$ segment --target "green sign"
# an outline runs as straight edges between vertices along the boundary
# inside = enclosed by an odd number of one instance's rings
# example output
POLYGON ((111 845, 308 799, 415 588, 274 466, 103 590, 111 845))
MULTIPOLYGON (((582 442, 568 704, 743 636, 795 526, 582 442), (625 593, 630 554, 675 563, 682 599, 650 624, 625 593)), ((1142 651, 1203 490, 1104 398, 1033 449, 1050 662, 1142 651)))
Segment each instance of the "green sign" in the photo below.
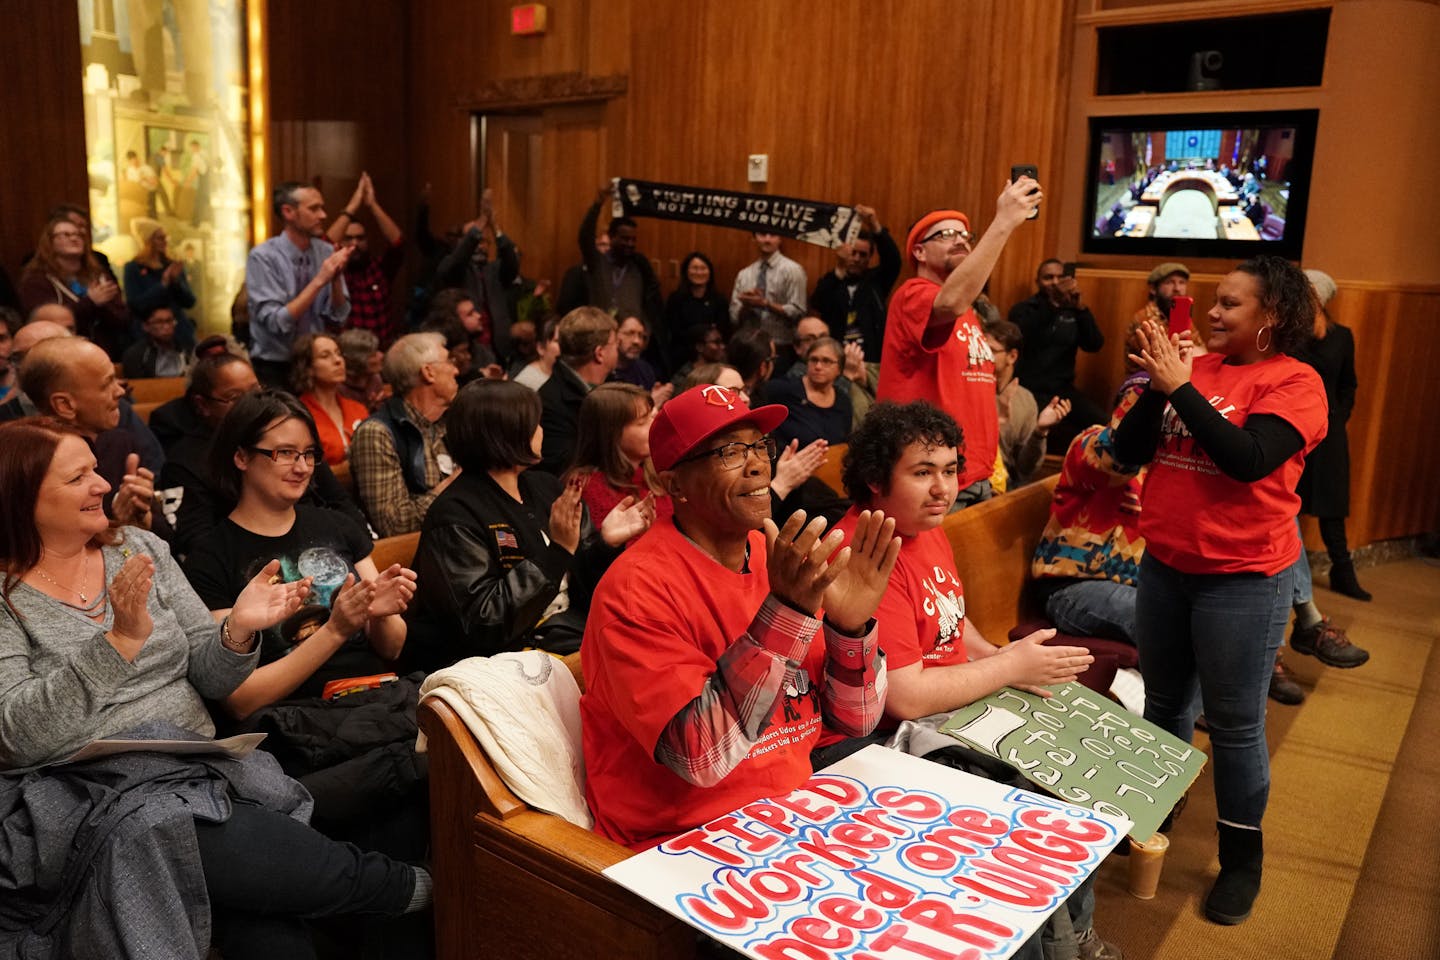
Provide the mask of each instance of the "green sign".
POLYGON ((1199 773, 1205 762, 1205 754, 1084 686, 1073 682, 1055 688, 1049 700, 1008 687, 954 712, 941 731, 1012 766, 1040 788, 1068 802, 1134 821, 1131 836, 1142 841, 1151 836, 1199 773))

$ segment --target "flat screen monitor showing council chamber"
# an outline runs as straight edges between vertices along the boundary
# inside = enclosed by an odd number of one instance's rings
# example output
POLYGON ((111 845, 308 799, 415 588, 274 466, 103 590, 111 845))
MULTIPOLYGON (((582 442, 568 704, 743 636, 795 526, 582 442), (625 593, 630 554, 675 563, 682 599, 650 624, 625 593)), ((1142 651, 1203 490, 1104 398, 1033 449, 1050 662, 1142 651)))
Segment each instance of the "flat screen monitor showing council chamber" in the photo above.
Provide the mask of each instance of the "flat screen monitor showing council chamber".
POLYGON ((1119 253, 1147 256, 1206 256, 1242 259, 1262 252, 1298 259, 1301 255, 1318 110, 1257 113, 1184 114, 1091 118, 1084 252, 1119 253))

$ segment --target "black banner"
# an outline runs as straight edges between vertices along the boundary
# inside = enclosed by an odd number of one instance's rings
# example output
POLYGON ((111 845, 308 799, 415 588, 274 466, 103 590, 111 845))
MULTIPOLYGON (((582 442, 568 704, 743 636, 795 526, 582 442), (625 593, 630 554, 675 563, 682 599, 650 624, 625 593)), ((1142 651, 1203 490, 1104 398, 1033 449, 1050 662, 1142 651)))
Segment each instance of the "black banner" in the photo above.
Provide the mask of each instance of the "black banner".
POLYGON ((615 215, 656 218, 707 224, 744 230, 748 232, 768 232, 831 248, 853 241, 860 231, 860 219, 852 207, 794 198, 619 178, 612 181, 616 194, 615 215))

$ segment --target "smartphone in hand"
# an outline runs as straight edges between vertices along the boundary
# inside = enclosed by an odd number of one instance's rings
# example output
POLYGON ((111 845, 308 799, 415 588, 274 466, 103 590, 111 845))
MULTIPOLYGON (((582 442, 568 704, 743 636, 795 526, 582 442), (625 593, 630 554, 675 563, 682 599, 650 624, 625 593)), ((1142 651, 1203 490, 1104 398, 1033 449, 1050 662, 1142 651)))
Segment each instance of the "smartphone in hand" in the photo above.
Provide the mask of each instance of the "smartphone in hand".
POLYGON ((1077 264, 1076 262, 1066 262, 1062 264, 1062 277, 1074 278, 1076 274, 1077 264))
POLYGON ((1192 317, 1193 297, 1183 295, 1174 297, 1168 319, 1168 332, 1173 335, 1181 335, 1192 330, 1192 317))
MULTIPOLYGON (((1031 164, 1015 164, 1011 166, 1010 179, 1012 183, 1017 182, 1022 176, 1028 176, 1038 182, 1038 166, 1031 164)), ((1030 211, 1027 219, 1036 219, 1040 213, 1038 205, 1030 211)))

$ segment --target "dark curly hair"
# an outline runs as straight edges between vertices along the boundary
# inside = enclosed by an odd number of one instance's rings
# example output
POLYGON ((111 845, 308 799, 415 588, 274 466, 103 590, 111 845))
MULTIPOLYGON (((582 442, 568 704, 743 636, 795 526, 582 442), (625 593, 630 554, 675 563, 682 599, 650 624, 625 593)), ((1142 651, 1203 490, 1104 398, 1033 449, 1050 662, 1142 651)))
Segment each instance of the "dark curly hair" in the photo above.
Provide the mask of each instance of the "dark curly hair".
POLYGON ((1313 286, 1299 267, 1280 257, 1269 255, 1261 255, 1238 264, 1234 270, 1251 275, 1256 280, 1262 309, 1273 318, 1274 343, 1278 351, 1293 355, 1306 341, 1313 330, 1319 303, 1313 286))
POLYGON ((905 448, 918 441, 931 445, 957 448, 959 472, 964 470, 963 431, 951 416, 925 401, 917 400, 902 405, 891 401, 882 402, 873 407, 860 426, 852 433, 842 468, 842 480, 850 499, 863 507, 873 500, 872 487, 888 494, 893 469, 905 448))

